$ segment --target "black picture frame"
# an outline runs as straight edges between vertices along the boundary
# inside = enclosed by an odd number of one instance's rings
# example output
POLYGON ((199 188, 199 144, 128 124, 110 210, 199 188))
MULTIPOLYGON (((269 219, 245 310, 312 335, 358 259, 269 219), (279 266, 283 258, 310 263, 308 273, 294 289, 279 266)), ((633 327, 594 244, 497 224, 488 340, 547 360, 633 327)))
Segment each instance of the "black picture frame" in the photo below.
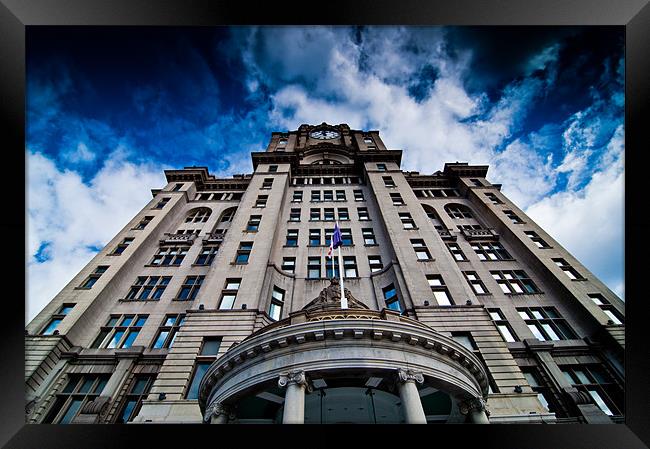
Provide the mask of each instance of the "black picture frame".
POLYGON ((235 426, 222 427, 195 425, 138 425, 66 426, 24 424, 24 298, 24 290, 16 280, 25 278, 25 266, 13 258, 6 266, 4 310, 2 349, 0 443, 9 448, 31 448, 168 447, 172 445, 206 444, 229 448, 231 444, 218 443, 225 437, 235 439, 233 444, 281 445, 285 447, 351 445, 355 436, 362 445, 393 444, 445 444, 508 448, 642 448, 650 444, 650 389, 647 385, 650 362, 644 340, 644 320, 642 283, 647 266, 643 259, 641 240, 649 225, 642 208, 645 204, 641 182, 648 142, 644 127, 650 100, 650 7, 647 0, 500 0, 480 1, 464 0, 427 2, 415 0, 386 1, 366 0, 295 4, 274 1, 146 0, 0 0, 0 113, 2 117, 5 177, 5 213, 1 223, 9 254, 25 254, 25 215, 15 211, 25 210, 25 197, 14 191, 25 185, 25 27, 43 25, 159 25, 198 26, 252 24, 287 24, 478 25, 618 25, 626 27, 626 169, 625 180, 626 326, 626 416, 624 425, 539 425, 415 427, 328 427, 326 431, 308 426, 264 428, 263 432, 235 426))

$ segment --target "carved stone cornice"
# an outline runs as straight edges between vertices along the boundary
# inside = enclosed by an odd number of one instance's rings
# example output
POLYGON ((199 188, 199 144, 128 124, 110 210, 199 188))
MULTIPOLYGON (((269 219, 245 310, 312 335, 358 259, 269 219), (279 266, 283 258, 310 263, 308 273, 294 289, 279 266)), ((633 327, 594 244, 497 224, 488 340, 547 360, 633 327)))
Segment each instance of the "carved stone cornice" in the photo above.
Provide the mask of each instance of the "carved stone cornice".
POLYGON ((461 414, 466 415, 471 412, 476 412, 485 411, 486 415, 491 415, 488 409, 487 402, 482 398, 476 397, 459 402, 459 410, 461 414))
POLYGON ((409 369, 401 368, 397 370, 398 380, 403 383, 410 382, 416 382, 422 384, 424 381, 424 377, 422 372, 409 369))

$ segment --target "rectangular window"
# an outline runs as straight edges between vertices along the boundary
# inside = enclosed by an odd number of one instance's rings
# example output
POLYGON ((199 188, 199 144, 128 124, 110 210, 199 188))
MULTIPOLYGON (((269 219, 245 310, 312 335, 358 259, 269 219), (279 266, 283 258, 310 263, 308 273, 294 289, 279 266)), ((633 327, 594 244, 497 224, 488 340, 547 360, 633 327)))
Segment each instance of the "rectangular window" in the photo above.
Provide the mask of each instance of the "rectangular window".
POLYGON ((311 193, 311 202, 320 202, 321 200, 321 192, 318 190, 312 190, 311 193))
POLYGON ((219 307, 220 310, 228 310, 233 308, 237 293, 239 289, 241 282, 241 278, 230 278, 227 279, 222 293, 220 302, 219 307))
POLYGON ((466 261, 468 260, 460 248, 459 244, 453 243, 447 243, 446 245, 456 261, 466 261))
POLYGON ((341 221, 348 221, 349 219, 349 213, 347 208, 339 208, 337 209, 338 215, 338 219, 341 221))
POLYGON ((331 238, 334 231, 335 230, 331 228, 329 229, 325 229, 324 231, 325 239, 324 246, 328 246, 329 247, 331 243, 331 238))
POLYGON ((124 300, 159 300, 164 292, 171 279, 171 276, 139 276, 131 287, 124 300))
POLYGON ((342 229, 341 228, 341 232, 342 246, 349 246, 353 245, 353 240, 351 230, 352 229, 346 228, 342 229))
POLYGON ((326 263, 326 276, 329 280, 334 277, 338 278, 340 277, 339 270, 339 262, 338 257, 334 256, 334 257, 325 257, 326 263))
POLYGON ((413 219, 412 218, 410 213, 406 212, 404 213, 399 213, 399 217, 404 229, 408 229, 409 230, 413 229, 417 229, 416 225, 413 219))
POLYGON ((148 318, 148 315, 111 315, 106 325, 101 328, 100 333, 91 346, 91 348, 126 348, 130 347, 148 318))
POLYGON ((63 304, 59 309, 57 313, 52 316, 52 317, 41 333, 41 335, 52 335, 60 323, 70 311, 71 311, 75 304, 63 304))
POLYGON ((253 247, 253 242, 240 242, 239 248, 236 255, 235 264, 247 264, 253 247))
POLYGON ((145 229, 146 225, 155 217, 151 216, 146 216, 132 229, 137 230, 141 230, 145 229))
POLYGON ((358 216, 359 221, 368 221, 370 220, 367 207, 366 209, 365 207, 362 208, 357 208, 358 216))
POLYGON ((199 291, 205 276, 187 276, 179 291, 176 299, 181 300, 194 300, 196 297, 199 291))
POLYGON ((154 340, 151 347, 155 349, 166 348, 172 347, 178 331, 185 318, 185 314, 174 314, 170 315, 166 315, 158 330, 157 335, 154 340))
POLYGON ((541 293, 541 292, 534 283, 523 270, 516 270, 514 271, 490 271, 491 274, 505 294, 532 294, 541 293))
POLYGON ((586 278, 581 275, 570 265, 568 263, 565 259, 559 258, 555 258, 551 260, 572 280, 581 280, 586 278))
POLYGON ((90 289, 107 269, 110 267, 108 266, 98 266, 86 279, 79 288, 86 289, 90 289))
POLYGON ((154 256, 149 265, 166 266, 180 266, 190 247, 161 247, 158 251, 154 256))
POLYGON ((377 242, 374 234, 374 230, 371 228, 362 228, 362 233, 365 245, 377 245, 377 242))
POLYGON ((269 309, 269 316, 274 320, 279 320, 281 316, 284 303, 285 294, 285 290, 282 289, 274 285, 271 297, 271 301, 269 309))
POLYGON ((177 183, 172 190, 173 191, 180 191, 181 189, 184 185, 183 183, 177 183))
POLYGON ((513 342, 517 341, 516 337, 509 324, 499 309, 488 309, 488 313, 499 331, 506 342, 513 342))
POLYGON ((269 172, 277 172, 278 169, 278 165, 269 165, 269 172))
POLYGON ((344 276, 347 278, 354 278, 358 277, 358 273, 356 260, 356 256, 344 256, 343 258, 344 276))
POLYGON ((155 209, 163 209, 165 205, 169 202, 170 198, 168 197, 164 198, 163 198, 152 208, 155 209))
POLYGON ((551 248, 551 246, 542 239, 536 232, 532 231, 525 231, 525 234, 536 244, 538 248, 543 249, 551 248))
POLYGON ((605 371, 601 365, 568 365, 570 366, 559 366, 567 380, 576 388, 588 394, 594 404, 600 408, 603 412, 609 416, 619 416, 623 414, 623 389, 616 383, 611 375, 605 371))
POLYGON ((199 356, 218 356, 222 341, 222 337, 204 337, 202 346, 200 352, 199 356))
POLYGON ((273 182, 273 178, 265 178, 263 181, 263 183, 261 189, 271 189, 272 187, 273 182))
POLYGON ((295 190, 293 193, 292 203, 293 202, 302 202, 303 198, 303 191, 301 190, 295 190))
POLYGON ((466 279, 472 288, 475 294, 479 295, 486 294, 490 294, 476 272, 468 271, 463 273, 466 279))
POLYGON ((260 215, 251 215, 247 224, 246 231, 251 232, 257 232, 259 229, 260 224, 262 216, 260 215))
POLYGON ((424 242, 424 240, 420 239, 412 239, 410 240, 417 257, 417 259, 423 261, 432 260, 431 256, 424 242))
POLYGON ((398 295, 397 294, 395 286, 391 282, 391 284, 383 288, 382 290, 387 309, 394 310, 400 312, 402 311, 398 295))
POLYGON ((405 204, 400 194, 401 193, 393 192, 389 194, 391 195, 390 196, 392 201, 392 204, 396 206, 400 206, 405 204))
POLYGON ((346 195, 344 190, 336 190, 336 201, 346 201, 346 195))
POLYGON ((496 242, 479 242, 477 243, 472 243, 471 246, 474 250, 478 256, 481 261, 496 260, 512 260, 511 256, 501 244, 496 242))
POLYGON ((266 204, 268 199, 268 195, 259 195, 257 198, 256 203, 254 207, 258 208, 262 208, 266 207, 266 204))
POLYGON ((365 201, 364 195, 362 190, 354 190, 353 192, 355 201, 365 201))
POLYGON ((470 351, 474 352, 478 350, 478 348, 474 340, 469 332, 452 332, 452 339, 460 344, 470 351))
POLYGON ((332 190, 325 190, 323 193, 323 201, 330 201, 330 202, 334 200, 334 194, 332 190))
POLYGON ((212 246, 203 246, 203 247, 196 260, 195 263, 197 265, 209 266, 213 261, 218 251, 219 246, 214 245, 212 246))
POLYGON ((112 255, 121 255, 124 251, 129 245, 129 244, 133 242, 134 238, 132 237, 128 237, 123 239, 123 241, 119 244, 117 246, 111 254, 112 255))
POLYGON ((395 183, 391 176, 384 176, 382 177, 385 187, 389 188, 393 188, 396 187, 395 183))
POLYGON ((307 274, 307 279, 320 279, 321 275, 321 257, 308 257, 307 274))
POLYGON ((311 208, 310 211, 310 221, 319 221, 320 219, 320 209, 316 208, 311 208))
POLYGON ((378 171, 384 171, 384 173, 387 169, 386 164, 382 163, 377 163, 376 166, 378 171))
POLYGON ((287 230, 286 241, 286 246, 291 247, 297 247, 298 245, 298 234, 299 230, 295 229, 289 229, 287 230))
POLYGON ((442 276, 438 275, 426 275, 427 280, 435 298, 439 306, 449 306, 454 304, 444 282, 442 276))
POLYGON ((324 211, 324 220, 327 221, 334 221, 335 217, 335 213, 333 208, 325 208, 324 211))
POLYGON ((504 204, 496 195, 496 194, 490 192, 488 192, 484 194, 486 195, 486 196, 492 203, 496 205, 500 204, 504 204))
POLYGON ((546 409, 548 412, 554 413, 558 410, 550 390, 543 382, 541 376, 536 369, 529 367, 522 367, 522 372, 534 392, 536 391, 538 399, 546 409))
POLYGON ((523 224, 524 222, 511 210, 503 210, 504 214, 515 224, 523 224))
POLYGON ((517 308, 519 315, 524 320, 528 327, 536 338, 541 341, 556 341, 577 338, 575 333, 568 325, 564 319, 560 317, 556 310, 552 307, 538 307, 536 308, 517 308))
POLYGON ((156 376, 153 374, 138 374, 133 378, 131 386, 117 415, 115 423, 125 423, 130 422, 138 415, 142 402, 148 395, 156 376))
POLYGON ((295 272, 295 264, 296 258, 294 257, 284 257, 282 261, 281 270, 286 272, 289 273, 294 274, 295 272))
POLYGON ((102 393, 103 389, 108 381, 110 374, 69 374, 69 380, 65 387, 61 392, 57 394, 52 406, 45 417, 43 423, 49 423, 70 424, 79 413, 83 405, 96 399, 102 393))
POLYGON ((381 256, 368 256, 369 267, 371 272, 372 273, 380 271, 383 269, 383 264, 381 258, 381 256))
POLYGON ((597 305, 602 309, 609 319, 608 325, 624 325, 624 318, 622 314, 612 306, 610 302, 606 300, 602 294, 588 294, 588 297, 597 305))
POLYGON ((321 230, 319 229, 310 229, 309 232, 309 245, 312 246, 320 246, 321 244, 321 230))
POLYGON ((483 186, 483 185, 480 180, 475 178, 471 178, 470 181, 474 186, 483 186))
POLYGON ((299 222, 301 218, 301 209, 297 208, 292 208, 290 211, 289 221, 295 222, 299 222))
POLYGON ((205 374, 212 363, 214 359, 210 360, 202 360, 200 361, 197 359, 188 390, 186 397, 186 399, 190 400, 194 399, 198 399, 199 386, 202 379, 205 374))

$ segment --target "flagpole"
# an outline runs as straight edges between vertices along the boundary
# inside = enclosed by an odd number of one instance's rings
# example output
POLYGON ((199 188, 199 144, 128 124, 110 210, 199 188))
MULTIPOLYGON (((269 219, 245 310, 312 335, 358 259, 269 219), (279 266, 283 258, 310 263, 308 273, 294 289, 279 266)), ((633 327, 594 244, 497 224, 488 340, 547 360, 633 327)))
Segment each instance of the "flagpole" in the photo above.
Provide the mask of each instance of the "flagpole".
MULTIPOLYGON (((341 245, 342 247, 341 243, 338 247, 338 254, 339 272, 340 278, 341 300, 341 307, 342 309, 346 309, 348 308, 348 304, 347 299, 345 296, 343 278, 344 280, 343 273, 343 266, 341 252, 341 245)), ((338 223, 336 223, 336 226, 338 226, 338 223)))

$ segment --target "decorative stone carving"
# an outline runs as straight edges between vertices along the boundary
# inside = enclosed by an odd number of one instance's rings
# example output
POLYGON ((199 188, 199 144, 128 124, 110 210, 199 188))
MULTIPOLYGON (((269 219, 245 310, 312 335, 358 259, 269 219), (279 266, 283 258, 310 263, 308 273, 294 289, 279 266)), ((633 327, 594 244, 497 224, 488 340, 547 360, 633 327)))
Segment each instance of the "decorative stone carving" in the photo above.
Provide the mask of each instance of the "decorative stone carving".
POLYGON ((399 381, 404 383, 409 382, 416 382, 421 384, 424 382, 424 378, 422 372, 417 371, 409 369, 400 368, 398 371, 398 377, 399 381))
MULTIPOLYGON (((320 292, 319 296, 306 305, 302 310, 341 308, 341 299, 340 284, 338 278, 332 278, 330 281, 330 285, 325 288, 320 292)), ((368 309, 368 307, 353 296, 347 288, 344 288, 345 296, 348 302, 348 308, 368 309)))
POLYGON ((592 404, 590 397, 587 393, 581 391, 574 387, 564 387, 563 390, 564 394, 576 405, 581 405, 592 404))
POLYGON ((462 401, 459 404, 459 409, 462 415, 466 415, 471 412, 477 412, 484 411, 488 417, 490 413, 488 409, 487 402, 482 398, 475 397, 468 400, 462 401))
POLYGON ((210 422, 213 418, 217 418, 219 417, 233 419, 233 414, 231 408, 221 403, 214 402, 205 409, 204 415, 204 422, 210 422))
POLYGON ((280 375, 278 382, 279 387, 283 388, 291 384, 295 384, 301 386, 303 386, 309 389, 310 385, 303 370, 294 370, 280 375))

